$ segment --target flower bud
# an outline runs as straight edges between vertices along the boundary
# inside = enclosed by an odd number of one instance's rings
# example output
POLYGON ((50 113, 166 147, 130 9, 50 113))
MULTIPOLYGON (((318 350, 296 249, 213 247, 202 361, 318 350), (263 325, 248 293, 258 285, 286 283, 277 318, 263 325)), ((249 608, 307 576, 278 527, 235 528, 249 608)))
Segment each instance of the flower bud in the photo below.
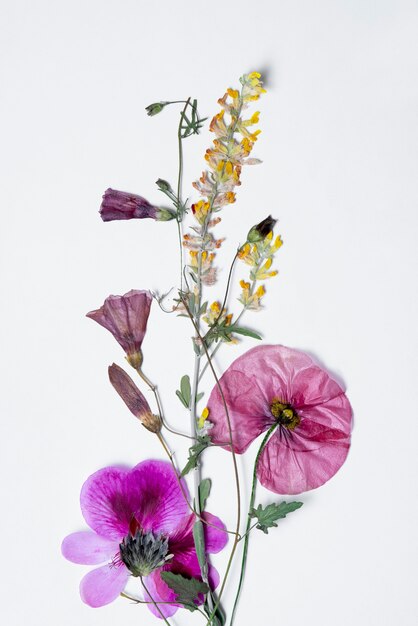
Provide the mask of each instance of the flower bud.
POLYGON ((156 181, 156 184, 160 190, 164 192, 171 191, 172 191, 171 185, 165 180, 160 178, 156 181))
POLYGON ((109 377, 111 383, 128 408, 141 422, 145 428, 154 433, 159 433, 162 426, 162 422, 160 417, 152 413, 148 403, 141 391, 137 387, 128 374, 116 364, 112 364, 108 369, 109 377))
POLYGON ((165 107, 168 103, 169 102, 162 101, 160 102, 152 103, 145 108, 149 116, 153 116, 159 114, 165 107))
POLYGON ((247 236, 247 241, 250 243, 256 243, 263 240, 273 229, 277 221, 270 216, 251 228, 247 236))

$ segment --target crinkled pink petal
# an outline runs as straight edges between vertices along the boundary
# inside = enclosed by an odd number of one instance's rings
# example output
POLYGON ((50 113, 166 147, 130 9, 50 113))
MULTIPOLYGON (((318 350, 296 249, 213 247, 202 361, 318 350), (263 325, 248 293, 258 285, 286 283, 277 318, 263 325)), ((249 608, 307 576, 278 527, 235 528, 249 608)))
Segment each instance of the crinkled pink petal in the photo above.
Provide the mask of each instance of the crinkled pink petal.
POLYGON ((100 607, 110 603, 116 599, 126 586, 129 574, 127 569, 122 563, 116 566, 112 564, 108 564, 91 571, 85 575, 80 584, 80 594, 82 601, 94 608, 100 607))
MULTIPOLYGON (((120 540, 128 534, 130 522, 134 516, 143 530, 163 533, 169 535, 177 529, 187 512, 188 508, 172 467, 167 461, 143 461, 131 470, 113 467, 103 469, 90 476, 82 488, 81 497, 81 509, 88 525, 100 535, 111 539, 120 540)), ((187 488, 184 482, 183 487, 187 494, 187 488)))
POLYGON ((63 556, 70 561, 75 563, 88 565, 91 564, 99 564, 112 559, 114 555, 119 552, 119 544, 113 540, 100 536, 93 532, 89 531, 81 531, 69 535, 63 540, 61 548, 63 556))
MULTIPOLYGON (((233 364, 221 377, 220 382, 227 406, 231 425, 233 448, 239 454, 244 453, 253 440, 259 436, 272 422, 272 417, 268 415, 268 405, 258 386, 257 370, 242 372, 239 368, 240 357, 233 364)), ((215 425, 210 431, 212 441, 230 449, 228 445, 230 438, 228 422, 224 405, 219 388, 216 384, 208 401, 209 421, 215 425)))
POLYGON ((328 481, 338 470, 344 462, 347 456, 350 444, 350 436, 342 430, 319 424, 305 418, 303 422, 303 432, 299 433, 299 427, 292 432, 282 428, 274 432, 263 451, 260 457, 257 470, 257 476, 263 486, 276 493, 283 494, 296 494, 316 488, 328 481))

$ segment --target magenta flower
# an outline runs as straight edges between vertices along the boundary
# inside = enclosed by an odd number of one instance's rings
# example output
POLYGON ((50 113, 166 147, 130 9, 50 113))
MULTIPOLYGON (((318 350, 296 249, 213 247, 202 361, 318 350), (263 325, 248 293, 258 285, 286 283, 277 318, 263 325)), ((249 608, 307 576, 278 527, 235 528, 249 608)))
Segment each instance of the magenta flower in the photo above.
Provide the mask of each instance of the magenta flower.
POLYGON ((152 296, 149 291, 137 290, 132 290, 122 296, 117 296, 111 295, 107 298, 101 308, 90 312, 86 315, 110 331, 118 342, 126 352, 128 360, 133 367, 138 368, 142 362, 141 346, 144 338, 152 300, 152 296))
MULTIPOLYGON (((253 348, 234 361, 222 377, 220 381, 227 404, 231 423, 233 448, 236 453, 242 454, 258 436, 272 427, 276 426, 260 457, 257 468, 257 476, 263 486, 279 494, 297 494, 320 486, 332 477, 345 461, 349 449, 352 420, 352 411, 348 400, 339 384, 307 354, 287 347, 270 345, 253 348)), ((209 419, 214 425, 210 432, 213 443, 223 444, 230 441, 228 426, 219 388, 215 386, 208 401, 209 419)))
POLYGON ((102 219, 105 222, 117 220, 124 220, 149 218, 161 221, 168 221, 175 218, 175 212, 170 209, 152 205, 144 198, 138 195, 116 190, 110 188, 105 191, 99 211, 102 219))
POLYGON ((159 209, 151 204, 141 196, 121 191, 114 190, 110 188, 105 191, 100 209, 100 214, 103 221, 138 219, 149 218, 156 219, 159 209))
MULTIPOLYGON (((109 467, 98 471, 88 478, 81 491, 81 507, 85 520, 92 530, 77 532, 66 537, 62 544, 62 552, 65 558, 75 563, 91 565, 104 564, 86 574, 80 584, 80 594, 83 601, 93 607, 99 607, 114 601, 124 589, 130 576, 142 578, 154 602, 170 603, 159 605, 160 610, 167 617, 175 613, 180 605, 175 602, 176 595, 161 578, 161 571, 170 571, 176 574, 200 579, 200 569, 194 545, 192 530, 195 519, 194 514, 190 514, 173 469, 169 463, 148 459, 130 470, 117 467, 109 467)), ((211 525, 205 525, 206 553, 217 553, 226 545, 227 535, 224 524, 215 516, 205 512, 204 516, 211 525)), ((210 585, 215 588, 219 582, 219 576, 214 567, 209 568, 210 585)), ((162 617, 154 605, 148 604, 149 608, 158 617, 162 617)), ((183 487, 187 495, 187 486, 183 481, 183 487)))

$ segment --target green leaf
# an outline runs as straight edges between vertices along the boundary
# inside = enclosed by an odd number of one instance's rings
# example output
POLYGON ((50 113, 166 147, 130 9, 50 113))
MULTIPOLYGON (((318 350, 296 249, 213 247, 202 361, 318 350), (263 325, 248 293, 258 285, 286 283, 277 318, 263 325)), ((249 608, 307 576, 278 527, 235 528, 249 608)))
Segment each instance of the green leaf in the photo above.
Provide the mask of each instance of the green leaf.
POLYGON ((163 571, 160 575, 164 582, 173 590, 176 595, 176 601, 182 604, 191 611, 195 610, 200 594, 206 595, 210 591, 207 584, 194 578, 184 578, 181 574, 177 574, 167 571, 163 571))
POLYGON ((203 398, 204 394, 204 392, 201 392, 197 394, 196 398, 196 402, 198 402, 203 398))
POLYGON ((181 379, 180 386, 181 393, 188 405, 190 405, 191 393, 191 388, 190 379, 188 375, 184 375, 181 379))
POLYGON ((190 380, 188 375, 184 375, 181 379, 180 384, 180 390, 176 390, 176 394, 182 403, 186 408, 190 408, 191 392, 190 380))
POLYGON ((261 340, 262 338, 259 334, 249 329, 232 324, 226 327, 229 333, 241 334, 242 335, 251 337, 255 339, 261 340))
POLYGON ((197 438, 197 443, 192 446, 189 450, 189 456, 188 461, 181 473, 182 477, 189 473, 193 469, 197 466, 198 460, 201 453, 209 446, 210 442, 210 438, 207 434, 205 436, 197 438))
POLYGON ((198 519, 193 526, 193 535, 196 552, 198 559, 199 565, 202 571, 207 569, 206 563, 205 546, 203 523, 198 519))
POLYGON ((285 518, 287 514, 299 509, 304 504, 301 502, 294 501, 289 503, 283 502, 276 504, 274 503, 266 506, 264 509, 262 505, 258 505, 257 509, 252 508, 250 515, 251 518, 257 518, 258 521, 257 528, 268 534, 268 528, 277 527, 276 521, 279 519, 285 518))
POLYGON ((202 511, 204 510, 207 499, 209 497, 211 489, 211 479, 207 478, 204 478, 200 483, 198 489, 199 496, 200 510, 202 511))

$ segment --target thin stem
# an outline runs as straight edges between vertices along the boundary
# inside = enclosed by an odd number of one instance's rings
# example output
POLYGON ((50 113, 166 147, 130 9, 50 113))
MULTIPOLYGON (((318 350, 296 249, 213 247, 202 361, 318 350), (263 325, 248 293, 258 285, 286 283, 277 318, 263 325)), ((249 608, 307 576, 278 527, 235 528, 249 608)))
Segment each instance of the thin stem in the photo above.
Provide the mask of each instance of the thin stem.
POLYGON ((227 420, 229 435, 229 443, 231 450, 233 462, 237 497, 237 517, 236 532, 232 549, 229 558, 220 591, 214 608, 210 616, 207 625, 211 624, 215 616, 220 603, 232 563, 233 558, 239 541, 239 531, 241 520, 241 500, 240 485, 236 455, 233 446, 232 428, 228 409, 224 394, 217 375, 212 363, 210 357, 207 347, 200 333, 196 323, 184 298, 183 303, 195 328, 197 336, 200 340, 204 350, 221 396, 227 420))
POLYGON ((182 192, 183 158, 183 151, 181 130, 186 110, 190 103, 190 97, 185 101, 185 105, 181 113, 177 136, 178 136, 178 158, 179 162, 177 188, 177 223, 179 243, 180 263, 180 289, 183 290, 183 256, 182 233, 181 223, 182 219, 182 202, 181 198, 182 192))
MULTIPOLYGON (((156 605, 171 605, 172 607, 173 602, 163 601, 150 601, 140 600, 140 599, 130 595, 125 592, 120 592, 120 596, 129 600, 137 604, 142 604, 147 605, 151 604, 156 605)), ((196 610, 203 616, 206 621, 207 619, 207 615, 197 606, 195 606, 195 610, 196 610)))
POLYGON ((248 549, 251 526, 251 512, 254 506, 257 481, 257 467, 261 454, 271 435, 278 425, 276 421, 269 429, 263 439, 256 456, 253 472, 252 485, 246 530, 243 537, 245 537, 243 551, 241 566, 240 577, 230 622, 230 626, 232 626, 234 621, 240 595, 244 580, 248 554, 248 549))
POLYGON ((170 624, 159 607, 158 603, 154 600, 147 588, 143 580, 143 576, 140 576, 140 580, 143 587, 145 591, 151 599, 152 603, 156 608, 161 617, 167 625, 168 626, 170 626, 170 624))

